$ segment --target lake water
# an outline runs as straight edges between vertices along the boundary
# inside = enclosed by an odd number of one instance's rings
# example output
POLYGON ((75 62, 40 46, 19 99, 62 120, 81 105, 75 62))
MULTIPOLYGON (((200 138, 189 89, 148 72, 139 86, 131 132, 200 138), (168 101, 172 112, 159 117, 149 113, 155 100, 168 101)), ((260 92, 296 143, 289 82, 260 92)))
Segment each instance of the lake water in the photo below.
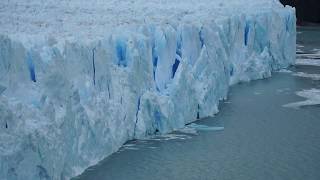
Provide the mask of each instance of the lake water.
POLYGON ((194 125, 181 132, 177 132, 148 140, 141 140, 128 142, 117 152, 103 160, 99 164, 89 168, 81 175, 73 179, 87 180, 161 180, 165 179, 180 180, 292 180, 320 180, 320 174, 320 34, 320 28, 315 27, 298 28, 297 57, 300 61, 299 65, 290 68, 290 72, 282 72, 274 73, 272 78, 239 84, 232 87, 227 101, 221 103, 220 111, 215 117, 201 120, 194 123, 204 127, 194 125))

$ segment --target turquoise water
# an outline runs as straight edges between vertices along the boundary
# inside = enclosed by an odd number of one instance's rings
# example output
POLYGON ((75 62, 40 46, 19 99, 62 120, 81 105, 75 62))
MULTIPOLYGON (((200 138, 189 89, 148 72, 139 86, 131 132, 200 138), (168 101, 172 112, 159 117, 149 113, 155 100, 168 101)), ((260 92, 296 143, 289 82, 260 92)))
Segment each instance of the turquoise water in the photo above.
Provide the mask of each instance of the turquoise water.
MULTIPOLYGON (((223 127, 212 130, 205 130, 177 132, 168 135, 147 140, 132 141, 123 146, 120 150, 102 161, 97 165, 89 168, 81 175, 73 179, 106 180, 160 180, 164 179, 183 180, 212 180, 216 179, 223 180, 320 180, 320 105, 312 105, 295 108, 284 107, 285 104, 306 100, 295 93, 307 89, 320 89, 320 81, 292 75, 293 73, 273 73, 272 78, 239 84, 231 88, 228 100, 221 103, 220 110, 216 117, 200 120, 195 123, 211 127, 223 127)), ((316 61, 320 58, 320 28, 298 28, 298 51, 299 57, 311 58, 309 54, 319 54, 312 56, 316 61)), ((302 72, 312 74, 320 74, 320 67, 299 65, 289 68, 294 72, 302 72)))

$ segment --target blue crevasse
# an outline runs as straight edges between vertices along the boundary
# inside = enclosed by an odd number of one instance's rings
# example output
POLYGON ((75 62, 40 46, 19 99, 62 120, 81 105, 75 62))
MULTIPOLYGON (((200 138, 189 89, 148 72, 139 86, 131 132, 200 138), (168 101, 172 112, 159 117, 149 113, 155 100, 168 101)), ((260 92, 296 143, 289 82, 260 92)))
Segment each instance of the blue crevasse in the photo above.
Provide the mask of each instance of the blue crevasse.
POLYGON ((126 67, 128 64, 126 57, 126 52, 127 48, 126 41, 125 39, 117 39, 116 44, 116 52, 118 60, 118 63, 117 61, 118 66, 121 66, 126 67))
POLYGON ((32 57, 30 53, 28 53, 27 56, 27 63, 30 75, 30 79, 34 82, 36 82, 35 66, 34 65, 32 57))
POLYGON ((93 74, 93 83, 95 86, 96 82, 96 74, 95 59, 95 49, 92 49, 92 60, 93 74))
POLYGON ((244 41, 246 47, 248 43, 248 37, 250 29, 250 26, 248 22, 247 21, 245 25, 244 36, 244 41))

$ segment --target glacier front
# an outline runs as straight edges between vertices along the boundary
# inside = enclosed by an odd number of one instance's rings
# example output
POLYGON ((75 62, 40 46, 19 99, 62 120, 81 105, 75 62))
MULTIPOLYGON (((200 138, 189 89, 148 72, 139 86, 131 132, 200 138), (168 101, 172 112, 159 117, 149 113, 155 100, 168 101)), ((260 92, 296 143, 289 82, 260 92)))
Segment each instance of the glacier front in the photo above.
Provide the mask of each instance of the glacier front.
POLYGON ((272 72, 287 67, 295 62, 296 21, 294 8, 284 7, 276 0, 147 0, 112 0, 108 1, 96 0, 58 0, 1 0, 0 5, 0 178, 5 180, 66 179, 79 174, 86 168, 96 163, 117 150, 128 140, 150 137, 155 134, 168 133, 200 118, 212 116, 218 112, 219 101, 227 98, 229 86, 239 82, 270 77, 272 72))

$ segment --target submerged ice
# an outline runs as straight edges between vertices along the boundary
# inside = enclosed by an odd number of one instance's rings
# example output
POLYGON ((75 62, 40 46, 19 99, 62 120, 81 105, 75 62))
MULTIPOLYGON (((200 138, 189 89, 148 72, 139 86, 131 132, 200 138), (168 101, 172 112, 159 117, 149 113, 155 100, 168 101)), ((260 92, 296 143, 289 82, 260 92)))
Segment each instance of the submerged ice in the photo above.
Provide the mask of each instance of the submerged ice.
POLYGON ((218 112, 219 101, 226 99, 229 86, 238 82, 264 78, 271 76, 271 72, 284 68, 295 62, 295 11, 290 7, 284 7, 276 0, 264 0, 257 2, 250 0, 231 0, 227 2, 222 0, 182 1, 161 1, 156 0, 144 1, 107 1, 86 2, 79 0, 71 2, 62 0, 59 5, 52 0, 41 3, 34 1, 11 0, 0 2, 0 147, 0 176, 4 179, 67 179, 80 173, 87 167, 96 163, 117 150, 128 140, 166 133, 182 128, 187 124, 201 118, 211 116, 218 112))

